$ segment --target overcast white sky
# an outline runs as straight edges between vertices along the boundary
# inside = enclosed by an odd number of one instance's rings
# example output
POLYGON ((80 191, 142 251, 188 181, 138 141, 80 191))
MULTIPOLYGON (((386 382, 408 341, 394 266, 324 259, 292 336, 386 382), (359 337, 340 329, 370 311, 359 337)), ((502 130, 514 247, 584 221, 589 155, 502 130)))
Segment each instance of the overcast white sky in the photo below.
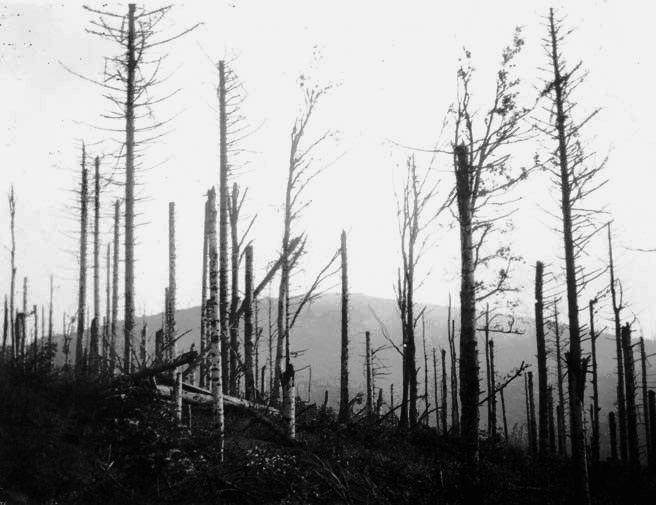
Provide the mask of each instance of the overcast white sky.
MULTIPOLYGON (((137 252, 137 313, 160 311, 167 274, 167 203, 175 200, 178 212, 179 307, 199 304, 203 193, 218 180, 218 131, 214 63, 224 57, 231 59, 248 94, 243 111, 254 132, 243 144, 251 151, 238 179, 250 188, 245 213, 258 215, 253 235, 258 268, 274 257, 278 245, 289 134, 300 95, 294 81, 307 70, 316 46, 324 57, 313 76, 340 84, 319 107, 314 131, 331 128, 341 132, 332 157, 339 157, 309 189, 313 201, 301 225, 310 233, 310 253, 304 266, 310 276, 337 248, 341 228, 349 233, 351 291, 390 298, 399 258, 394 193, 405 151, 389 142, 431 148, 436 142, 449 104, 455 99, 457 62, 463 45, 472 50, 481 107, 490 91, 502 48, 512 41, 514 26, 523 25, 526 44, 519 68, 528 94, 539 84, 537 67, 546 64, 539 40, 546 34, 542 19, 550 4, 542 2, 216 2, 177 3, 166 26, 170 33, 201 21, 204 25, 169 47, 168 69, 175 73, 166 86, 183 90, 174 100, 154 110, 161 119, 177 113, 171 132, 161 144, 148 151, 146 165, 157 166, 141 175, 145 200, 138 208, 142 221, 137 252)), ((31 303, 46 303, 49 273, 56 274, 57 311, 74 311, 77 281, 76 226, 70 206, 79 162, 80 139, 91 145, 104 139, 102 133, 90 127, 108 109, 99 89, 66 71, 61 64, 96 79, 102 75, 104 58, 116 50, 84 31, 93 17, 79 5, 12 2, 0 6, 0 88, 5 99, 0 107, 2 194, 14 183, 17 195, 18 276, 29 276, 31 303)), ((648 337, 656 327, 652 307, 656 306, 656 255, 627 251, 621 247, 656 247, 652 224, 655 153, 651 147, 656 106, 653 97, 654 8, 650 2, 568 2, 560 11, 575 30, 566 49, 569 62, 583 61, 590 74, 578 98, 584 111, 600 106, 604 110, 588 131, 600 156, 609 155, 606 175, 611 182, 602 196, 616 220, 618 268, 629 301, 639 315, 648 337)), ((522 298, 530 302, 532 266, 537 258, 556 266, 562 244, 544 207, 555 212, 546 177, 539 175, 525 186, 513 242, 527 262, 517 273, 517 281, 527 286, 522 298)), ((435 228, 435 247, 425 256, 425 269, 433 272, 419 294, 420 300, 444 304, 449 292, 457 295, 457 235, 435 228)), ((0 272, 0 284, 9 286, 9 220, 5 196, 0 207, 4 267, 0 272)), ((453 182, 448 159, 437 159, 434 168, 446 187, 453 182)), ((105 142, 89 150, 106 155, 112 144, 105 142)), ((106 216, 118 189, 103 199, 106 216)), ((113 3, 105 7, 122 12, 127 5, 113 3)), ((539 149, 537 144, 523 147, 525 156, 539 149)), ((109 238, 110 222, 105 220, 103 242, 109 238)), ((590 254, 603 257, 602 246, 590 254)))

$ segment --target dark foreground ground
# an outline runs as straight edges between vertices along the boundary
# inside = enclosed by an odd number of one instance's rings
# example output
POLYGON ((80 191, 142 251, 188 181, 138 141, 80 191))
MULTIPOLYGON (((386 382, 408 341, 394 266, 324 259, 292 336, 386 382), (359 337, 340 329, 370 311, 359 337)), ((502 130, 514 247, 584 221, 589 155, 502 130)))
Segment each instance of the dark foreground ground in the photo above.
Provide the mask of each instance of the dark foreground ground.
MULTIPOLYGON (((191 410, 192 430, 176 426, 170 405, 155 395, 150 382, 117 384, 111 387, 52 373, 29 373, 5 367, 0 370, 0 504, 393 504, 457 504, 469 501, 482 504, 550 504, 571 503, 571 472, 564 460, 534 461, 519 449, 482 441, 480 485, 473 489, 471 476, 463 474, 458 441, 440 436, 427 427, 405 435, 384 422, 366 418, 349 426, 335 424, 331 412, 324 413, 312 406, 298 404, 300 442, 291 446, 274 428, 241 409, 228 408, 225 463, 219 463, 217 438, 212 431, 210 412, 198 405, 191 410)), ((593 504, 656 504, 656 481, 646 471, 632 472, 619 465, 604 463, 590 471, 593 504)))

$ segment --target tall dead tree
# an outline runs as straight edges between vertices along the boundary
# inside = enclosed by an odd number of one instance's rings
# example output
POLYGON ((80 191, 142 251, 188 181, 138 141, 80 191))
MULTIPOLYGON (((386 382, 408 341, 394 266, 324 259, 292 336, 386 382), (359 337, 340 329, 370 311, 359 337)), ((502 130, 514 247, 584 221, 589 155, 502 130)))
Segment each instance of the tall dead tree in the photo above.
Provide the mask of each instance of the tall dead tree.
MULTIPOLYGON (((448 432, 447 421, 447 399, 448 395, 447 390, 447 383, 446 360, 446 350, 441 348, 442 377, 442 406, 441 413, 442 433, 446 436, 448 432)), ((448 322, 446 326, 449 326, 448 322)))
POLYGON ((624 368, 626 391, 627 436, 627 444, 629 463, 636 468, 640 465, 639 456, 637 422, 636 395, 635 373, 634 358, 631 339, 631 329, 628 323, 622 327, 622 337, 624 364, 624 368))
POLYGON ((110 364, 109 362, 110 375, 114 375, 116 368, 116 358, 118 355, 117 343, 118 329, 118 305, 119 301, 118 294, 119 284, 118 286, 119 276, 119 252, 120 246, 119 242, 120 236, 120 201, 117 200, 114 204, 113 256, 112 271, 112 301, 110 331, 110 364))
POLYGON ((451 428, 453 435, 458 436, 460 424, 458 384, 458 376, 457 357, 455 343, 455 323, 453 319, 451 319, 451 298, 449 294, 448 316, 447 327, 449 348, 450 348, 450 373, 451 405, 451 428))
POLYGON ((592 370, 592 379, 593 393, 592 398, 593 402, 591 407, 592 411, 591 422, 592 426, 591 449, 591 458, 594 463, 600 462, 600 444, 599 421, 599 412, 600 410, 599 403, 597 357, 596 342, 599 335, 595 332, 594 319, 594 306, 597 302, 597 298, 589 301, 589 308, 591 348, 592 370))
POLYGON ((255 380, 253 367, 254 350, 253 311, 253 246, 250 244, 245 247, 245 291, 244 302, 245 306, 244 317, 244 344, 245 356, 244 363, 245 391, 246 399, 251 401, 255 399, 257 381, 255 380))
POLYGON ((566 429, 564 408, 565 410, 564 379, 562 367, 563 360, 561 350, 562 349, 560 327, 558 319, 558 310, 557 301, 554 301, 554 327, 555 339, 556 361, 558 403, 556 409, 556 420, 558 436, 558 456, 564 456, 567 454, 566 443, 566 429))
POLYGON ((619 440, 620 456, 622 461, 627 461, 628 456, 627 449, 627 434, 626 407, 623 354, 622 349, 621 320, 621 312, 623 308, 623 304, 621 286, 615 276, 615 271, 613 257, 611 223, 607 224, 608 243, 610 288, 611 298, 614 322, 616 349, 617 383, 617 397, 616 401, 619 424, 619 440), (618 287, 621 289, 618 297, 618 287))
POLYGON ((84 143, 82 146, 81 179, 79 195, 80 211, 80 227, 79 250, 78 306, 77 315, 77 331, 75 361, 77 371, 82 366, 83 349, 83 343, 85 327, 86 303, 86 287, 87 255, 87 239, 88 227, 87 223, 88 215, 88 171, 86 167, 86 149, 84 143))
MULTIPOLYGON (((207 332, 207 295, 208 273, 208 260, 209 246, 208 242, 209 230, 209 217, 210 213, 209 204, 209 197, 204 204, 204 225, 203 236, 202 269, 201 294, 200 338, 200 348, 201 356, 205 356, 208 347, 207 332)), ((206 387, 207 371, 207 361, 204 357, 200 364, 200 373, 199 384, 201 388, 206 387)))
POLYGON ((16 266, 15 262, 16 252, 15 226, 16 199, 13 185, 12 183, 8 197, 10 221, 10 227, 11 243, 10 256, 11 278, 10 283, 9 306, 11 340, 13 357, 18 358, 18 336, 15 332, 15 292, 16 266))
POLYGON ((617 453, 617 431, 616 427, 615 414, 614 412, 610 412, 608 417, 609 421, 609 430, 610 434, 609 434, 611 454, 611 460, 614 461, 618 460, 617 453))
POLYGON ((175 203, 170 201, 168 207, 169 235, 168 239, 169 245, 168 280, 168 316, 167 327, 168 331, 167 338, 167 354, 170 361, 174 360, 177 356, 176 349, 176 300, 177 296, 176 273, 176 266, 175 203))
MULTIPOLYGON (((97 80, 81 76, 103 88, 104 94, 113 109, 102 117, 110 121, 117 121, 124 124, 119 131, 125 135, 121 142, 122 150, 118 156, 124 161, 125 173, 124 192, 125 212, 124 261, 125 267, 124 306, 124 372, 130 372, 131 349, 136 333, 135 296, 135 189, 137 181, 137 171, 140 167, 139 162, 144 157, 139 148, 161 137, 157 130, 170 121, 156 120, 152 110, 155 104, 166 100, 167 96, 158 97, 154 91, 167 80, 158 75, 165 56, 156 54, 162 47, 194 29, 197 25, 171 36, 160 33, 162 21, 172 9, 171 5, 152 10, 130 3, 126 14, 103 11, 87 6, 83 7, 97 18, 90 22, 91 26, 88 32, 116 46, 118 55, 107 59, 103 77, 97 80), (145 110, 149 113, 138 113, 145 110)), ((117 127, 105 129, 115 132, 117 127)))
POLYGON ((497 437, 497 411, 496 388, 495 372, 494 349, 494 341, 490 340, 488 344, 489 350, 490 376, 490 389, 488 393, 490 396, 489 402, 490 408, 490 424, 489 433, 495 441, 497 437))
POLYGON ((426 341, 425 326, 424 316, 425 312, 423 310, 421 313, 422 331, 422 339, 424 362, 424 414, 422 414, 425 424, 428 425, 429 419, 429 405, 430 407, 428 390, 429 389, 428 374, 428 357, 426 345, 426 341))
POLYGON ((549 439, 548 422, 548 398, 547 361, 543 314, 544 310, 543 301, 543 281, 544 265, 539 260, 536 264, 535 291, 535 311, 536 329, 538 374, 539 442, 538 451, 542 457, 547 454, 548 443, 549 439))
MULTIPOLYGON (((349 375, 348 362, 349 356, 348 317, 348 265, 346 235, 345 231, 343 230, 340 237, 341 271, 341 347, 340 370, 340 392, 339 421, 343 423, 347 423, 350 416, 349 401, 349 375)), ((369 394, 369 383, 366 390, 369 394)), ((368 340, 368 331, 366 334, 368 340)))
POLYGON ((96 156, 94 162, 95 169, 94 174, 94 204, 93 251, 93 318, 91 322, 91 328, 89 358, 89 368, 92 374, 98 373, 98 369, 100 354, 100 327, 100 236, 100 158, 96 156))
POLYGON ((573 94, 582 80, 577 72, 580 68, 580 64, 571 69, 567 67, 562 50, 565 36, 561 22, 555 19, 554 10, 550 9, 548 19, 548 32, 544 42, 549 64, 542 96, 547 98, 550 115, 538 127, 556 147, 554 155, 550 157, 550 172, 560 193, 561 221, 565 261, 569 332, 569 351, 566 355, 569 399, 569 411, 572 455, 575 474, 575 494, 580 504, 590 503, 583 423, 584 413, 584 397, 588 360, 582 356, 578 295, 594 275, 577 265, 577 259, 598 229, 594 219, 598 212, 584 203, 586 198, 606 182, 597 180, 597 176, 603 167, 603 163, 596 166, 590 164, 589 156, 584 153, 581 138, 583 126, 597 114, 597 110, 582 118, 577 117, 573 94))
POLYGON ((207 301, 207 312, 209 325, 210 345, 209 357, 210 363, 210 377, 213 400, 214 423, 219 435, 220 445, 220 459, 223 460, 224 435, 225 429, 222 378, 222 360, 218 304, 219 296, 218 269, 219 271, 216 226, 217 217, 215 188, 211 188, 208 197, 209 218, 208 222, 209 260, 209 277, 210 295, 207 301))
POLYGON ((3 331, 2 354, 2 360, 4 361, 6 358, 6 349, 8 333, 8 321, 9 311, 8 306, 7 295, 5 295, 4 302, 4 308, 3 331))
POLYGON ((479 369, 476 330, 476 304, 492 296, 508 289, 509 270, 516 257, 511 254, 509 247, 499 247, 487 253, 491 236, 507 213, 498 211, 508 202, 508 191, 527 176, 527 170, 523 168, 516 172, 511 168, 508 146, 524 139, 523 122, 530 110, 517 104, 519 80, 511 76, 514 61, 524 42, 517 30, 512 46, 503 50, 501 67, 497 74, 492 103, 485 110, 480 129, 471 99, 470 85, 473 71, 468 53, 458 72, 459 94, 455 115, 455 128, 453 140, 453 165, 455 177, 454 199, 457 204, 457 217, 460 235, 461 284, 460 289, 460 394, 461 414, 460 431, 465 447, 465 460, 475 482, 478 475, 479 441, 479 369), (479 267, 492 267, 493 263, 499 265, 495 279, 484 283, 479 267))
POLYGON ((644 338, 640 337, 640 350, 642 390, 643 416, 645 435, 647 458, 648 466, 653 467, 654 465, 654 455, 651 440, 650 424, 651 420, 649 409, 648 400, 647 377, 647 356, 645 351, 644 338))
POLYGON ((439 434, 440 430, 440 416, 443 409, 443 405, 440 405, 438 383, 438 372, 436 350, 433 346, 432 352, 433 364, 434 393, 435 411, 436 430, 439 434))
POLYGON ((370 331, 365 331, 365 364, 366 386, 366 394, 365 411, 368 416, 372 415, 373 411, 373 395, 372 372, 372 355, 370 335, 370 331))

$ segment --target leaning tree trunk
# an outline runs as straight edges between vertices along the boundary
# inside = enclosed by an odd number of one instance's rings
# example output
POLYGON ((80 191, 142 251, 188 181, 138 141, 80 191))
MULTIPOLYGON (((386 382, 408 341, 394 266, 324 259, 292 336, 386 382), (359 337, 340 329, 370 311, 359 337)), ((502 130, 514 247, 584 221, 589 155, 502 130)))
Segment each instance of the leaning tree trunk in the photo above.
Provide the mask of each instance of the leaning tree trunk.
POLYGON ((479 427, 479 370, 476 331, 476 302, 475 295, 476 285, 474 273, 473 213, 467 148, 461 144, 456 147, 457 166, 456 171, 456 190, 458 206, 461 252, 460 329, 460 394, 461 412, 460 433, 465 446, 465 461, 474 481, 478 473, 479 451, 478 431, 479 427))
POLYGON ((635 400, 636 395, 635 374, 633 351, 631 341, 631 330, 628 322, 622 329, 622 338, 624 361, 624 367, 626 391, 627 431, 627 435, 629 462, 635 468, 639 467, 639 458, 636 403, 635 400))
POLYGON ((536 329, 538 372, 539 442, 539 452, 543 457, 547 452, 549 436, 548 413, 548 400, 547 396, 548 392, 547 366, 546 359, 547 361, 544 329, 543 310, 543 280, 544 264, 539 260, 536 264, 535 293, 535 307, 536 329))
POLYGON ((228 207, 229 203, 228 186, 227 131, 226 94, 226 86, 225 65, 223 59, 218 64, 219 72, 219 84, 218 91, 219 105, 220 151, 219 198, 219 262, 218 266, 219 282, 218 303, 221 345, 222 375, 222 385, 224 393, 228 393, 231 355, 228 326, 229 325, 228 310, 228 254, 227 250, 228 244, 228 207))
POLYGON ((504 435, 504 439, 507 444, 509 440, 508 428, 505 402, 504 389, 503 387, 500 391, 501 404, 502 410, 503 423, 504 435))
POLYGON ((124 305, 125 309, 124 320, 124 373, 129 374, 131 370, 131 349, 136 327, 135 310, 135 283, 134 270, 135 262, 134 251, 135 239, 134 232, 135 226, 134 222, 135 214, 134 206, 135 200, 135 173, 134 158, 135 136, 135 86, 137 63, 135 47, 135 4, 129 4, 127 35, 126 101, 125 106, 126 128, 126 173, 125 196, 125 286, 124 305))
POLYGON ((255 393, 256 383, 253 371, 253 357, 254 351, 253 330, 253 247, 250 243, 245 250, 245 289, 244 304, 245 308, 244 313, 244 343, 245 357, 244 361, 245 391, 246 399, 252 402, 255 398, 255 393))
POLYGON ((76 372, 81 368, 83 352, 83 343, 85 327, 86 301, 87 233, 88 193, 88 171, 86 167, 86 151, 83 145, 82 156, 82 176, 80 194, 80 232, 79 255, 79 285, 78 298, 76 351, 75 356, 76 372))
POLYGON ((572 220, 571 185, 571 169, 569 165, 569 158, 566 131, 566 118, 563 76, 560 75, 561 65, 557 32, 552 8, 549 17, 550 27, 551 57, 553 69, 553 88, 555 95, 555 123, 558 141, 558 163, 560 170, 561 204, 565 261, 570 347, 567 359, 572 457, 576 474, 574 481, 576 485, 576 494, 581 505, 587 505, 590 501, 583 426, 583 406, 587 363, 582 360, 578 303, 578 284, 576 271, 572 220))
POLYGON ((213 410, 215 427, 218 431, 220 448, 220 460, 223 461, 224 438, 224 427, 225 423, 224 416, 223 393, 222 381, 223 377, 222 370, 222 360, 220 330, 218 309, 219 285, 217 281, 218 269, 218 258, 216 228, 217 213, 216 208, 216 194, 213 187, 209 193, 208 205, 209 209, 209 274, 210 296, 207 302, 207 309, 210 337, 210 347, 209 358, 211 366, 210 371, 211 388, 213 397, 213 410))
MULTIPOLYGON (((346 234, 343 230, 340 237, 341 245, 340 249, 341 257, 341 340, 340 379, 340 399, 339 414, 338 418, 341 423, 347 423, 350 417, 349 400, 349 372, 348 365, 349 353, 348 322, 348 268, 347 249, 346 234)), ((369 400, 369 385, 368 383, 367 396, 367 400, 369 400)))

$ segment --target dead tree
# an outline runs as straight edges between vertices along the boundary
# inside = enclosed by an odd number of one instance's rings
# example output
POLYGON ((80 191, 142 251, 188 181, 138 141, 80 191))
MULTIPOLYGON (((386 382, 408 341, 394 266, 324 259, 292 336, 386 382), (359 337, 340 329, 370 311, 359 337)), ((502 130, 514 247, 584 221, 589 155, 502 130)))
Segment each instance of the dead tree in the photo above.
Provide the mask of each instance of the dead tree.
POLYGON ((213 401, 214 422, 220 439, 220 459, 223 460, 224 433, 225 422, 224 417, 222 377, 222 360, 218 304, 219 295, 218 270, 218 253, 216 231, 216 223, 217 217, 215 188, 210 188, 208 202, 209 214, 209 276, 210 294, 207 304, 207 309, 210 337, 210 376, 213 401))
POLYGON ((544 265, 539 260, 536 264, 535 293, 535 311, 537 350, 538 372, 539 418, 539 444, 538 451, 540 455, 544 456, 547 452, 549 436, 548 425, 548 403, 547 360, 545 338, 543 314, 543 277, 544 265))
MULTIPOLYGON (((346 233, 343 230, 340 237, 341 245, 340 249, 341 259, 341 347, 340 370, 340 400, 338 420, 342 423, 347 423, 350 417, 349 398, 349 377, 348 360, 349 356, 348 319, 348 273, 346 233)), ((369 397, 370 379, 369 374, 370 370, 369 355, 367 354, 367 401, 371 400, 369 397)), ((366 332, 367 344, 367 353, 369 352, 369 332, 366 332)), ((370 410, 371 405, 367 404, 370 410)))
POLYGON ((552 456, 556 454, 556 434, 554 413, 553 394, 553 386, 550 385, 548 389, 548 409, 549 443, 549 452, 552 456))
POLYGON ((615 414, 614 412, 610 412, 608 417, 609 419, 609 430, 610 434, 609 435, 610 440, 611 456, 611 460, 614 461, 618 460, 617 453, 617 431, 616 427, 615 414))
POLYGON ((490 382, 490 389, 488 393, 490 395, 490 399, 488 403, 490 407, 489 411, 490 421, 490 425, 489 432, 494 441, 496 440, 497 434, 497 413, 496 388, 494 354, 494 341, 490 340, 488 344, 489 350, 490 382))
MULTIPOLYGON (((2 355, 3 362, 6 358, 6 346, 8 334, 8 306, 7 295, 5 295, 4 302, 4 308, 3 331, 2 355)), ((13 348, 12 351, 13 353, 13 348)))
MULTIPOLYGON (((442 406, 441 413, 442 433, 446 436, 448 432, 447 421, 447 399, 448 395, 447 391, 447 381, 446 358, 446 350, 441 348, 442 377, 442 406)), ((450 326, 448 322, 446 326, 450 326)))
MULTIPOLYGON (((202 269, 201 294, 200 336, 200 349, 201 355, 205 355, 208 348, 207 335, 207 290, 208 268, 208 255, 209 215, 210 211, 209 206, 209 199, 207 199, 204 206, 204 223, 203 236, 202 269)), ((199 383, 201 388, 206 388, 207 370, 207 362, 204 358, 200 364, 200 376, 199 383)))
POLYGON ((429 422, 429 398, 428 391, 429 387, 428 376, 428 356, 426 346, 425 324, 424 317, 425 313, 424 311, 421 312, 422 332, 422 338, 424 361, 424 421, 428 426, 429 422))
POLYGON ((558 310, 557 301, 554 301, 554 327, 555 339, 556 361, 558 396, 558 403, 556 409, 556 419, 558 435, 558 456, 567 456, 566 441, 566 429, 564 407, 565 409, 564 390, 564 377, 562 367, 563 360, 561 350, 561 340, 560 327, 558 319, 558 310))
MULTIPOLYGON (((253 340, 254 336, 253 325, 253 246, 250 244, 245 247, 245 291, 244 302, 245 306, 244 317, 244 341, 245 357, 244 361, 245 395, 247 400, 252 401, 255 399, 257 381, 253 373, 254 344, 253 340)), ((258 369, 256 364, 255 369, 258 369)))
POLYGON ((152 10, 130 4, 125 15, 100 10, 85 6, 86 10, 98 18, 90 21, 91 27, 88 32, 117 46, 117 56, 108 58, 103 77, 97 80, 82 76, 86 80, 101 87, 113 110, 103 116, 106 120, 121 122, 125 126, 119 130, 115 127, 104 129, 111 132, 119 131, 125 135, 121 142, 122 150, 118 157, 124 161, 125 171, 125 216, 124 257, 125 271, 124 302, 125 306, 124 321, 124 371, 130 372, 131 347, 136 331, 135 302, 135 188, 141 155, 139 147, 157 140, 161 135, 157 130, 170 121, 156 120, 151 108, 168 97, 158 97, 153 91, 166 81, 158 75, 164 56, 152 56, 153 50, 169 43, 194 29, 197 25, 172 36, 161 34, 159 28, 171 9, 171 5, 152 10))
POLYGON ((643 414, 643 420, 645 432, 646 449, 648 466, 653 467, 654 465, 654 455, 651 440, 650 424, 651 420, 649 409, 648 400, 647 377, 647 356, 645 351, 644 338, 641 336, 640 341, 641 376, 642 382, 642 392, 643 414))
POLYGON ((93 318, 91 322, 90 354, 90 372, 95 375, 98 371, 100 354, 100 282, 100 210, 100 161, 97 155, 94 161, 95 168, 94 177, 94 216, 93 239, 93 312, 93 318))
POLYGON ((634 359, 631 338, 631 329, 628 323, 622 327, 622 337, 624 364, 624 368, 626 391, 627 429, 627 443, 629 463, 636 468, 640 465, 639 457, 638 440, 637 421, 636 396, 635 374, 634 359))
POLYGON ((509 439, 508 433, 508 429, 506 412, 505 401, 504 390, 502 389, 501 388, 500 392, 502 411, 503 423, 504 435, 504 439, 507 444, 509 439))
POLYGON ((110 376, 114 375, 116 368, 116 357, 118 354, 117 344, 118 330, 118 305, 119 301, 118 296, 119 267, 120 231, 120 201, 116 200, 114 204, 113 256, 112 271, 112 307, 111 311, 110 336, 111 341, 110 346, 110 361, 109 366, 110 372, 110 376))
POLYGON ((649 414, 650 430, 650 438, 648 442, 650 445, 652 458, 649 462, 652 469, 656 466, 653 455, 656 454, 656 394, 653 390, 649 390, 648 395, 649 414))
POLYGON ((459 411, 458 376, 457 359, 455 343, 455 320, 451 319, 451 298, 449 294, 447 330, 448 339, 450 351, 450 357, 451 401, 451 428, 453 435, 458 436, 459 434, 460 418, 459 411))
POLYGON ((365 359, 366 381, 366 394, 365 411, 368 417, 373 413, 373 393, 372 376, 371 349, 370 332, 365 330, 365 359))
POLYGON ((592 398, 593 402, 591 406, 592 410, 591 421, 592 426, 591 449, 591 458, 594 463, 600 462, 600 444, 599 421, 599 403, 598 378, 596 341, 599 336, 595 331, 594 320, 594 306, 597 302, 597 298, 589 301, 590 334, 591 342, 592 376, 593 395, 592 398))
POLYGON ((460 295, 460 392, 461 414, 460 433, 465 445, 465 460, 475 482, 478 476, 479 388, 479 370, 476 331, 476 305, 491 296, 507 290, 510 267, 517 258, 511 254, 509 247, 500 247, 487 254, 486 247, 500 222, 507 217, 507 212, 499 211, 504 205, 510 203, 507 196, 509 190, 528 175, 524 168, 517 172, 510 168, 508 146, 524 139, 523 122, 531 110, 519 106, 517 100, 519 81, 510 75, 514 60, 523 43, 517 30, 512 47, 504 49, 501 68, 497 74, 495 91, 491 105, 486 111, 482 121, 481 132, 476 128, 478 124, 471 100, 470 85, 473 71, 466 52, 466 61, 458 71, 459 97, 455 113, 455 128, 453 142, 453 165, 455 177, 454 199, 457 204, 457 217, 460 235, 461 280, 460 295), (495 278, 491 282, 483 283, 479 267, 490 267, 494 264, 499 264, 495 278))
POLYGON ((569 351, 566 356, 568 382, 571 443, 576 485, 575 493, 580 504, 590 503, 583 423, 584 413, 584 395, 588 360, 581 355, 581 329, 579 318, 578 294, 596 274, 577 267, 577 259, 598 229, 594 218, 600 211, 591 209, 585 203, 586 198, 606 182, 597 180, 597 176, 604 165, 590 165, 588 156, 584 153, 581 138, 581 129, 599 111, 595 111, 578 121, 573 95, 582 78, 577 73, 580 65, 570 69, 566 65, 562 50, 565 36, 562 31, 562 24, 555 20, 553 9, 549 9, 548 32, 544 42, 549 64, 542 96, 547 98, 550 115, 539 127, 548 139, 556 145, 555 155, 550 157, 551 166, 549 170, 560 193, 560 204, 562 216, 562 232, 565 261, 569 332, 569 351))
POLYGON ((168 332, 167 336, 167 350, 168 360, 171 361, 176 358, 176 340, 177 336, 176 331, 176 300, 177 296, 176 273, 175 214, 175 202, 169 202, 168 209, 169 232, 168 241, 169 256, 168 267, 168 315, 167 328, 168 332))
POLYGON ((439 434, 440 430, 440 415, 443 409, 443 408, 440 404, 439 398, 438 379, 438 372, 436 350, 433 346, 432 352, 433 362, 434 395, 436 424, 436 430, 439 434))
POLYGON ((19 338, 15 331, 15 326, 14 322, 15 316, 15 292, 16 266, 15 262, 16 252, 15 227, 15 222, 16 202, 14 188, 12 183, 8 198, 10 221, 10 228, 11 242, 10 257, 11 273, 9 301, 9 313, 12 351, 14 359, 18 357, 18 352, 19 348, 18 344, 19 338))
POLYGON ((80 211, 79 265, 77 325, 77 331, 75 361, 76 369, 78 372, 82 365, 83 349, 83 342, 85 327, 86 303, 86 281, 87 259, 87 243, 88 189, 88 171, 86 167, 86 149, 84 144, 82 145, 81 178, 79 195, 80 211))
POLYGON ((618 300, 617 288, 619 284, 615 277, 612 243, 611 227, 610 223, 607 223, 609 263, 610 285, 611 300, 614 318, 614 323, 616 347, 617 383, 617 407, 619 422, 619 444, 621 460, 625 462, 628 456, 627 449, 627 434, 626 407, 623 354, 622 349, 621 320, 621 312, 623 308, 622 292, 620 292, 618 300))

